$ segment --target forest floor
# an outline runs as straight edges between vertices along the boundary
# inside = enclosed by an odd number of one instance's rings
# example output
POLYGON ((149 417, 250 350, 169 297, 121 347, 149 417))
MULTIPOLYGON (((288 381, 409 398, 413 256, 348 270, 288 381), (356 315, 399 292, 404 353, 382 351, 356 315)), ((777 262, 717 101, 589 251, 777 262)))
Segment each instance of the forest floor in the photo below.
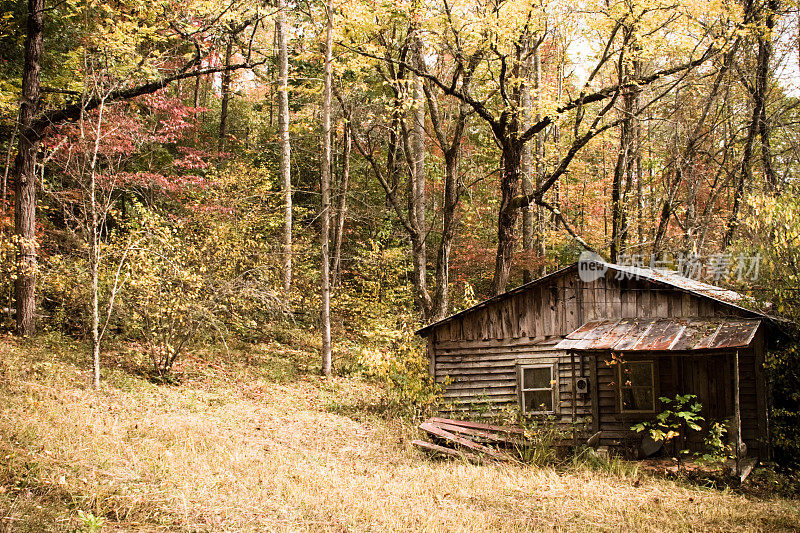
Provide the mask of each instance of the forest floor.
POLYGON ((614 472, 586 467, 553 468, 518 465, 473 465, 457 461, 431 460, 408 444, 417 435, 413 424, 376 415, 377 390, 357 378, 320 379, 307 371, 312 353, 272 343, 227 355, 224 349, 183 359, 181 385, 154 385, 142 376, 141 367, 131 363, 133 346, 106 355, 103 390, 92 391, 86 346, 50 337, 21 341, 0 337, 0 532, 45 531, 317 531, 520 531, 525 530, 608 531, 788 531, 800 528, 800 503, 776 497, 760 498, 653 477, 631 467, 614 472))

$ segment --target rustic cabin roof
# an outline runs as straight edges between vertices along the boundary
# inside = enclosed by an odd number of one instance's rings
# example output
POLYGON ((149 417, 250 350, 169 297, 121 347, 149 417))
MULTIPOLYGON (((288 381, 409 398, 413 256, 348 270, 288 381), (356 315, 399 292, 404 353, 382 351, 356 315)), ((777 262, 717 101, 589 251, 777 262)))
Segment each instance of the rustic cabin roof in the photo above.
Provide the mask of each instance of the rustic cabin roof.
MULTIPOLYGON (((766 315, 741 306, 746 298, 741 294, 696 280, 682 276, 677 272, 673 271, 620 265, 612 263, 600 263, 609 270, 630 278, 649 281, 660 285, 666 286, 704 298, 714 300, 747 313, 754 317, 767 318, 766 315)), ((424 336, 437 327, 460 317, 538 285, 542 284, 578 268, 578 262, 504 293, 481 302, 476 305, 419 329, 416 334, 424 336)))
POLYGON ((744 348, 752 342, 761 323, 761 319, 635 319, 628 318, 613 320, 593 320, 586 323, 571 333, 554 348, 556 349, 586 351, 590 350, 630 351, 645 352, 716 350, 744 348))
POLYGON ((635 278, 641 278, 662 283, 703 296, 728 303, 740 303, 744 300, 744 296, 734 291, 715 286, 692 278, 687 278, 672 270, 646 268, 605 263, 609 268, 622 274, 635 278))

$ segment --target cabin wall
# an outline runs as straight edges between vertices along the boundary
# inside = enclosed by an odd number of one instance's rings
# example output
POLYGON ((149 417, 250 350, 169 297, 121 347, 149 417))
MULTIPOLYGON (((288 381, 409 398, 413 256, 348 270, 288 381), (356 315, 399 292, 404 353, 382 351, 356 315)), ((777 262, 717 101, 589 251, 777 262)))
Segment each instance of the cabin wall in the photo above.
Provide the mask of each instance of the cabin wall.
MULTIPOLYGON (((459 316, 433 329, 428 335, 431 370, 437 382, 445 386, 446 411, 453 415, 479 414, 494 415, 505 406, 518 406, 517 368, 520 364, 555 362, 558 370, 558 403, 557 420, 571 424, 574 404, 576 419, 590 421, 586 429, 587 434, 601 425, 610 440, 630 435, 629 427, 640 420, 619 415, 617 392, 612 368, 600 357, 594 367, 595 357, 576 354, 576 376, 595 377, 590 382, 591 394, 572 396, 572 362, 570 354, 553 350, 554 344, 589 320, 612 318, 661 318, 749 316, 744 312, 707 298, 698 297, 672 288, 641 280, 617 280, 612 272, 591 283, 580 281, 576 268, 459 316), (597 396, 597 422, 592 421, 592 399, 597 396)), ((758 425, 759 393, 766 397, 756 383, 756 360, 759 354, 741 355, 742 413, 745 440, 749 445, 765 433, 758 425)), ((682 378, 673 372, 670 358, 658 361, 659 383, 667 394, 682 378)), ((688 375, 702 381, 703 370, 699 367, 688 375)))

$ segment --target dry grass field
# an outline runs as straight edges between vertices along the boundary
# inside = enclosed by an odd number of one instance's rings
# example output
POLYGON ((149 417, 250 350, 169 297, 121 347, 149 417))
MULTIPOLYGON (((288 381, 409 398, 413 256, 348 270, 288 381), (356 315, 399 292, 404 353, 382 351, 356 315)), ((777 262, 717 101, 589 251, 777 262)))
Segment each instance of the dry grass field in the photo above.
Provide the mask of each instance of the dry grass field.
MULTIPOLYGON (((457 461, 433 461, 410 447, 415 426, 369 413, 380 392, 356 378, 320 379, 304 371, 301 361, 309 354, 289 353, 277 344, 256 347, 247 353, 247 363, 233 363, 224 353, 186 359, 180 369, 184 377, 180 386, 154 385, 136 374, 136 369, 111 360, 102 392, 91 391, 86 352, 61 340, 38 339, 35 345, 0 337, 0 532, 47 531, 324 531, 791 531, 800 528, 800 506, 797 501, 749 498, 729 491, 702 488, 642 475, 632 468, 616 473, 583 467, 553 469, 521 465, 477 466, 457 461)), ((117 354, 118 361, 130 361, 130 354, 117 354)))

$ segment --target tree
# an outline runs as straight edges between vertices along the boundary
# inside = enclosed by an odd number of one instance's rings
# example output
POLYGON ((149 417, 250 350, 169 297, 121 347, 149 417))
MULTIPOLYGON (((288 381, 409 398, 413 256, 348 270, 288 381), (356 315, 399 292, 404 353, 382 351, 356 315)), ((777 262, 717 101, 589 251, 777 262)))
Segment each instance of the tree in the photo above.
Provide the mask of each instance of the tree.
POLYGON ((332 370, 330 306, 330 255, 329 251, 330 239, 330 177, 332 161, 331 132, 332 86, 333 7, 330 0, 324 4, 325 14, 324 77, 324 83, 322 109, 322 155, 320 176, 321 202, 321 319, 322 341, 322 369, 325 376, 330 376, 332 370))
POLYGON ((288 66, 288 48, 286 30, 286 7, 285 0, 276 0, 277 13, 275 20, 275 29, 278 52, 278 123, 281 154, 279 161, 280 167, 281 182, 284 198, 284 231, 283 246, 284 262, 283 285, 284 291, 288 293, 291 287, 292 279, 292 201, 291 178, 291 148, 289 134, 288 66))
POLYGON ((14 167, 13 179, 15 186, 15 234, 18 241, 18 268, 15 286, 15 299, 17 311, 17 332, 25 337, 35 334, 36 270, 36 178, 35 173, 39 138, 35 130, 35 117, 40 101, 40 59, 43 47, 43 24, 44 0, 28 0, 27 33, 25 40, 25 53, 20 111, 19 119, 20 123, 19 145, 14 167))
MULTIPOLYGON (((350 169, 352 146, 352 130, 350 121, 346 119, 343 122, 343 147, 341 176, 338 188, 338 205, 336 211, 336 219, 333 237, 332 280, 333 286, 338 286, 341 280, 341 252, 344 235, 344 230, 347 214, 347 198, 350 186, 350 169)), ((345 113, 345 115, 350 115, 350 113, 345 113)))

